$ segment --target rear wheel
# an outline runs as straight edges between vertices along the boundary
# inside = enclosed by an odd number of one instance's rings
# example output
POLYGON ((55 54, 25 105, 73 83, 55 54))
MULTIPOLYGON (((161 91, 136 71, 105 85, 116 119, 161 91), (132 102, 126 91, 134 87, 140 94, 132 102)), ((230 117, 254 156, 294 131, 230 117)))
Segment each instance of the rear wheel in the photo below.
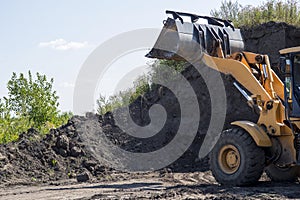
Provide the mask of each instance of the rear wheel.
POLYGON ((268 176, 272 181, 279 182, 293 182, 297 180, 299 167, 294 166, 292 167, 280 167, 274 164, 270 164, 270 165, 266 167, 265 171, 268 176))
POLYGON ((256 144, 250 135, 244 129, 238 128, 234 128, 225 131, 222 133, 217 143, 211 152, 210 157, 210 165, 213 175, 218 182, 225 185, 235 185, 240 186, 252 184, 258 181, 262 173, 264 168, 265 158, 264 150, 256 145, 256 144))

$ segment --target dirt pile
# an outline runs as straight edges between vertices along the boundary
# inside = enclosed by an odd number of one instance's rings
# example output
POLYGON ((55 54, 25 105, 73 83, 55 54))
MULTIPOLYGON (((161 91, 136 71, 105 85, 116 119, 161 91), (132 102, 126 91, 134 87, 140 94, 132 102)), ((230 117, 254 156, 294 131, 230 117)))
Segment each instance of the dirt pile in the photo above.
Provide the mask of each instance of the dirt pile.
MULTIPOLYGON (((130 116, 135 123, 140 126, 147 126, 150 122, 149 110, 153 105, 158 104, 165 108, 167 115, 166 122, 157 134, 148 138, 137 138, 124 132, 115 122, 114 116, 111 112, 101 116, 89 113, 85 116, 75 116, 65 125, 57 129, 53 130, 42 138, 39 137, 39 133, 32 129, 21 135, 20 139, 16 142, 0 146, 0 182, 5 183, 19 183, 46 182, 76 177, 81 181, 85 181, 93 176, 101 179, 112 172, 109 158, 114 158, 114 150, 121 149, 126 152, 139 153, 153 152, 169 144, 176 135, 181 121, 180 103, 172 91, 157 84, 152 90, 143 96, 136 99, 129 107, 130 116), (91 131, 94 135, 88 137, 93 137, 97 151, 93 151, 93 146, 86 143, 86 137, 91 131), (108 146, 101 136, 112 143, 108 146)), ((212 110, 211 99, 209 91, 203 78, 195 67, 189 65, 181 74, 188 80, 196 95, 200 110, 200 120, 196 136, 193 139, 192 145, 174 162, 167 166, 167 171, 180 172, 203 171, 208 170, 207 158, 199 160, 198 154, 210 123, 221 123, 219 122, 211 122, 212 110)), ((270 22, 250 29, 243 29, 246 51, 269 54, 274 68, 278 62, 278 50, 282 48, 300 45, 300 31, 294 27, 281 23, 274 23, 270 22)), ((245 120, 256 121, 257 117, 247 105, 244 98, 233 85, 233 79, 229 76, 222 75, 226 94, 226 104, 222 105, 227 107, 224 129, 230 127, 230 122, 237 120, 245 120)), ((121 117, 125 111, 124 108, 120 108, 114 113, 121 117)), ((183 90, 184 98, 189 99, 188 94, 183 90)), ((116 160, 116 164, 129 164, 121 161, 116 160)), ((207 72, 212 72, 213 70, 206 68, 207 72)), ((172 84, 176 85, 176 81, 172 84)))
POLYGON ((299 46, 300 44, 300 28, 284 23, 269 22, 264 24, 249 28, 242 28, 241 31, 245 44, 245 50, 247 51, 269 55, 270 61, 273 68, 277 73, 277 66, 279 62, 279 56, 280 58, 279 50, 285 48, 299 46))
MULTIPOLYGON (((168 114, 166 123, 162 130, 155 136, 148 138, 137 138, 130 135, 119 128, 115 123, 112 113, 101 116, 89 113, 85 117, 81 116, 76 116, 69 120, 67 124, 57 129, 51 130, 48 134, 41 138, 39 133, 33 129, 28 130, 28 132, 20 135, 19 141, 0 146, 0 179, 2 183, 7 184, 46 182, 67 179, 76 177, 78 181, 87 181, 93 177, 100 179, 104 178, 113 171, 112 166, 113 166, 112 159, 116 156, 114 150, 102 139, 105 138, 116 148, 135 153, 145 153, 157 150, 165 146, 175 137, 180 121, 180 106, 176 98, 172 92, 166 88, 157 87, 156 89, 137 99, 129 106, 132 119, 141 126, 149 124, 149 108, 155 104, 160 104, 165 108, 168 114), (85 140, 87 135, 96 139, 97 150, 95 154, 85 140), (95 131, 95 135, 88 135, 92 132, 87 130, 95 131)), ((168 170, 177 172, 200 171, 204 171, 208 170, 207 159, 199 160, 198 153, 207 130, 211 115, 210 98, 206 87, 204 81, 198 72, 191 65, 182 73, 190 82, 197 95, 201 111, 201 119, 196 137, 188 150, 177 160, 166 168, 168 170)), ((239 119, 253 119, 256 117, 248 107, 240 108, 241 101, 246 105, 245 101, 232 85, 232 79, 228 76, 223 76, 226 90, 231 92, 227 94, 227 102, 228 111, 225 123, 225 127, 229 127, 229 122, 239 119)), ((117 113, 122 114, 123 110, 119 109, 117 113)), ((117 165, 127 164, 120 161, 117 165)))
MULTIPOLYGON (((139 138, 133 137, 118 128, 113 121, 113 117, 111 113, 107 114, 104 118, 110 119, 108 123, 104 119, 104 132, 108 135, 110 135, 118 140, 117 145, 124 150, 137 153, 144 152, 152 152, 162 148, 169 144, 174 138, 178 131, 182 119, 181 118, 180 104, 172 91, 165 87, 157 86, 157 87, 142 97, 137 98, 129 107, 132 119, 137 124, 144 127, 150 123, 149 110, 154 104, 158 104, 164 107, 168 115, 164 126, 155 136, 148 138, 139 138)), ((175 162, 168 166, 170 170, 178 172, 189 171, 203 171, 208 170, 207 158, 199 160, 198 156, 200 148, 208 130, 210 123, 219 123, 217 122, 211 122, 211 114, 212 110, 211 103, 211 98, 207 87, 204 80, 197 70, 192 66, 188 66, 182 73, 187 80, 188 80, 196 94, 200 109, 200 120, 197 132, 192 144, 175 162)), ((222 75, 226 92, 226 102, 228 103, 223 102, 227 112, 225 120, 224 129, 230 128, 230 122, 238 120, 245 120, 256 121, 257 117, 247 105, 245 98, 241 95, 233 85, 233 80, 231 76, 222 75)), ((116 112, 118 115, 122 115, 123 110, 121 109, 116 112)), ((188 99, 190 94, 187 93, 183 95, 188 99)), ((206 69, 213 72, 208 68, 206 69)))
MULTIPOLYGON (((21 134, 19 140, 15 142, 0 146, 0 182, 8 184, 45 182, 78 177, 80 182, 85 174, 97 176, 104 174, 111 168, 105 167, 92 157, 85 150, 75 126, 79 121, 87 120, 89 118, 75 116, 65 125, 57 129, 51 130, 48 134, 41 138, 40 133, 33 129, 29 129, 27 133, 21 134)), ((93 114, 93 118, 94 120, 97 116, 93 114)), ((86 180, 91 177, 85 177, 86 180)))

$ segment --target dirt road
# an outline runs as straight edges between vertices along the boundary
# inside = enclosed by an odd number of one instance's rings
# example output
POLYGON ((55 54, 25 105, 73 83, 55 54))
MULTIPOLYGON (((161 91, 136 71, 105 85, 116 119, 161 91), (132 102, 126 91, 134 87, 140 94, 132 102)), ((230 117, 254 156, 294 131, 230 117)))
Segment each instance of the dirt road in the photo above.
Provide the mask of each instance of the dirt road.
POLYGON ((70 180, 54 182, 50 185, 32 185, 28 186, 24 185, 10 186, 3 186, 0 190, 0 199, 7 200, 17 200, 48 199, 48 200, 79 199, 139 199, 143 198, 148 199, 300 199, 300 188, 298 183, 291 184, 277 183, 271 183, 263 176, 258 185, 250 187, 226 187, 218 185, 214 180, 210 172, 180 173, 172 173, 151 172, 147 173, 125 173, 115 174, 110 178, 115 179, 119 177, 119 181, 100 181, 92 183, 78 183, 74 180, 70 180))

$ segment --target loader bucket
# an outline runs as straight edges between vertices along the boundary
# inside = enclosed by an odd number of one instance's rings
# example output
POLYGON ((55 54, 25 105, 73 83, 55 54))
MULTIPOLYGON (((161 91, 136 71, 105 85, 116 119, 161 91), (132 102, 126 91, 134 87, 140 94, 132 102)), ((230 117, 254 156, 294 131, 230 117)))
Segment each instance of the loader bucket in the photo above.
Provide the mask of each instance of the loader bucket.
POLYGON ((204 16, 200 16, 192 14, 172 11, 165 11, 173 16, 164 21, 164 26, 153 48, 145 57, 152 58, 175 60, 194 60, 200 57, 200 55, 203 51, 214 57, 217 43, 221 42, 222 49, 225 56, 229 55, 233 53, 243 51, 244 45, 242 37, 239 29, 235 29, 230 21, 204 16), (207 20, 207 24, 200 24, 196 22, 201 18, 207 20), (184 21, 182 17, 188 17, 191 21, 184 21))

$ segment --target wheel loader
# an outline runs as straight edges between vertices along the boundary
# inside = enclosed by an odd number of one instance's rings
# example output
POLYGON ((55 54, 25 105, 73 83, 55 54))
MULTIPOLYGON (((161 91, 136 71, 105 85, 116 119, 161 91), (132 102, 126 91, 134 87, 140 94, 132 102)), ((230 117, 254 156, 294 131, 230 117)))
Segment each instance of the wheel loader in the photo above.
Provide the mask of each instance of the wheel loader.
POLYGON ((217 142, 210 153, 210 167, 213 175, 220 184, 238 186, 254 184, 258 181, 264 171, 274 181, 294 181, 299 177, 300 155, 300 47, 296 47, 280 50, 280 77, 272 70, 268 56, 244 51, 244 44, 240 30, 235 28, 231 21, 205 16, 187 13, 171 11, 166 11, 169 17, 164 22, 164 26, 154 46, 146 56, 150 58, 177 60, 184 60, 191 63, 202 62, 207 66, 222 73, 231 75, 235 80, 234 85, 247 99, 248 103, 259 115, 258 121, 237 121, 231 122, 232 127, 222 132, 217 142))

